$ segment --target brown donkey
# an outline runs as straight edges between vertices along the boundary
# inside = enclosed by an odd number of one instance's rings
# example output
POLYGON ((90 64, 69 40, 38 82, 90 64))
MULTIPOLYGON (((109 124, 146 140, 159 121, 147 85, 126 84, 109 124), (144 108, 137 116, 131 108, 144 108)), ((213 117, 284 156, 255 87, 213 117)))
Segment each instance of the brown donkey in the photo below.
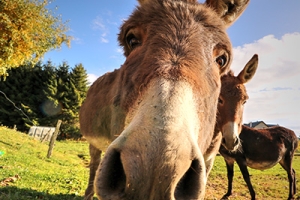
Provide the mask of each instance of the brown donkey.
POLYGON ((244 105, 248 97, 244 84, 251 80, 255 73, 258 66, 258 56, 255 54, 248 62, 238 75, 239 76, 234 76, 233 72, 229 71, 226 75, 222 76, 221 81, 221 90, 219 98, 217 115, 217 119, 212 142, 210 148, 206 151, 205 155, 205 159, 207 170, 207 175, 208 175, 213 166, 214 161, 216 155, 219 150, 221 144, 231 151, 234 151, 239 145, 239 136, 243 119, 243 115, 244 105))
MULTIPOLYGON (((292 168, 292 161, 294 153, 298 145, 298 140, 294 132, 288 129, 279 126, 273 128, 258 130, 242 126, 243 105, 248 98, 245 88, 243 84, 249 81, 254 75, 256 71, 258 63, 258 56, 254 55, 237 77, 234 77, 231 72, 223 76, 221 80, 222 87, 221 89, 218 107, 217 120, 217 124, 215 130, 215 134, 212 145, 215 149, 218 145, 214 144, 216 143, 220 144, 223 136, 222 146, 220 148, 220 152, 226 162, 228 177, 228 191, 223 197, 224 200, 232 194, 232 184, 234 160, 238 163, 244 178, 248 186, 252 199, 255 199, 255 193, 251 184, 247 167, 247 165, 252 168, 261 170, 273 167, 275 165, 279 162, 283 168, 287 171, 290 187, 289 199, 292 199, 296 191, 296 185, 295 172, 292 168), (243 142, 239 143, 237 137, 240 132, 239 138, 243 142)), ((213 161, 208 159, 207 164, 208 172, 210 171, 213 161)))
POLYGON ((94 194, 94 189, 99 198, 105 200, 172 200, 203 199, 205 194, 206 178, 206 170, 204 158, 204 154, 211 144, 216 117, 218 99, 221 86, 220 76, 227 72, 232 58, 232 48, 225 29, 237 19, 247 6, 250 0, 207 0, 203 5, 194 0, 139 0, 139 5, 121 27, 121 31, 118 38, 124 49, 126 61, 120 68, 97 79, 89 89, 87 97, 80 110, 80 124, 81 132, 90 144, 90 176, 88 186, 85 193, 85 199, 91 199, 94 194), (100 164, 101 144, 105 140, 112 142, 108 148, 103 159, 100 164))
POLYGON ((243 125, 242 130, 239 136, 241 141, 241 146, 235 151, 229 151, 221 145, 220 152, 224 158, 226 163, 228 180, 228 191, 223 197, 223 199, 227 199, 232 193, 232 183, 234 171, 234 162, 236 161, 242 173, 244 179, 247 184, 252 200, 256 200, 255 192, 252 186, 247 166, 254 169, 263 170, 274 167, 278 162, 282 167, 283 169, 287 171, 289 183, 289 194, 288 199, 293 199, 293 197, 296 192, 296 176, 295 171, 292 167, 292 162, 295 150, 297 149, 298 143, 298 139, 296 135, 292 130, 279 126, 263 129, 254 129, 243 125))

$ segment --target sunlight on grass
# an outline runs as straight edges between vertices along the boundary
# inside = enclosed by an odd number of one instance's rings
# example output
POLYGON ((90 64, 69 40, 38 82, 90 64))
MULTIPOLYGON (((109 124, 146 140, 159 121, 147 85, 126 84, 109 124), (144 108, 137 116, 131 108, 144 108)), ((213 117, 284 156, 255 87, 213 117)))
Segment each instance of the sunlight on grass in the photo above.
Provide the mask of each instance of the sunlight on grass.
POLYGON ((72 141, 62 142, 56 141, 54 149, 51 158, 46 158, 48 147, 48 143, 42 143, 32 138, 27 135, 4 127, 0 127, 0 150, 6 152, 0 159, 0 180, 18 174, 22 179, 1 188, 0 193, 0 199, 57 199, 75 199, 80 196, 81 200, 87 183, 89 169, 85 167, 89 162, 88 145, 86 142, 70 142, 72 141))
MULTIPOLYGON (((0 181, 17 174, 22 178, 14 182, 10 182, 7 186, 0 186, 0 200, 27 200, 32 199, 55 200, 75 200, 83 199, 84 191, 87 185, 89 171, 87 167, 90 158, 88 151, 88 143, 80 141, 56 141, 51 158, 46 158, 48 147, 48 143, 42 143, 30 137, 26 134, 0 126, 0 151, 5 151, 4 155, 0 156, 0 181)), ((286 173, 278 164, 274 167, 264 171, 249 169, 253 186, 257 194, 257 199, 287 199, 288 193, 288 182, 286 173)), ((221 156, 217 156, 214 166, 208 180, 206 195, 206 200, 212 200, 219 199, 227 192, 227 173, 224 160, 221 156)), ((229 200, 250 199, 250 194, 236 163, 235 165, 235 173, 233 183, 233 194, 229 200)), ((295 156, 293 166, 296 171, 296 178, 300 181, 300 156, 295 156)), ((298 180, 297 184, 298 191, 296 197, 300 197, 300 182, 298 180)))
MULTIPOLYGON (((287 174, 285 170, 281 168, 282 167, 278 164, 272 168, 262 171, 248 168, 250 175, 251 181, 255 191, 258 199, 265 199, 270 200, 277 199, 287 199, 289 191, 289 186, 287 174)), ((219 199, 227 192, 227 174, 225 162, 222 156, 217 156, 214 166, 208 179, 208 184, 206 194, 206 199, 210 200, 219 199)), ((233 190, 233 194, 230 198, 230 200, 250 199, 250 194, 246 184, 239 169, 237 164, 235 162, 234 169, 233 190)), ((300 200, 300 156, 295 156, 293 162, 293 168, 295 169, 297 182, 296 184, 297 190, 295 197, 298 197, 300 200)))

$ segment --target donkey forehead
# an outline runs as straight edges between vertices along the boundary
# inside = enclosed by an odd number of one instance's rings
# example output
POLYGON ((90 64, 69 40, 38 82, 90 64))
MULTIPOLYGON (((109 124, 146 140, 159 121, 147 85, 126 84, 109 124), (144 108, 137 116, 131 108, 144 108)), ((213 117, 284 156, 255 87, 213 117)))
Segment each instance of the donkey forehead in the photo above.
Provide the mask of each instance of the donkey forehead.
MULTIPOLYGON (((162 22, 166 19, 171 19, 171 18, 176 20, 180 19, 179 23, 184 20, 194 18, 195 21, 204 23, 208 22, 210 26, 223 26, 223 22, 217 14, 204 4, 196 3, 189 3, 181 1, 167 0, 161 2, 153 1, 149 4, 138 6, 129 19, 134 19, 137 21, 144 21, 145 23, 150 22, 154 20, 158 20, 162 22), (211 22, 209 18, 214 18, 211 22), (138 16, 141 18, 136 18, 138 16)), ((168 22, 170 21, 165 21, 168 22)))
POLYGON ((231 100, 240 101, 248 99, 246 88, 236 77, 232 77, 232 78, 226 80, 222 79, 221 83, 222 84, 220 96, 221 94, 221 96, 231 100))
MULTIPOLYGON (((169 34, 174 34, 185 39, 184 36, 180 35, 181 33, 189 31, 190 36, 197 35, 194 39, 201 39, 206 49, 212 48, 217 45, 229 51, 231 55, 231 43, 226 33, 226 29, 220 17, 210 8, 203 4, 195 3, 189 3, 181 1, 174 1, 166 0, 164 1, 154 1, 146 5, 138 6, 129 19, 125 21, 121 28, 121 31, 119 35, 119 42, 124 48, 126 57, 129 53, 129 51, 126 46, 125 38, 128 31, 133 28, 139 27, 145 33, 145 37, 167 36, 169 34)), ((172 37, 164 37, 164 39, 175 39, 172 37)))

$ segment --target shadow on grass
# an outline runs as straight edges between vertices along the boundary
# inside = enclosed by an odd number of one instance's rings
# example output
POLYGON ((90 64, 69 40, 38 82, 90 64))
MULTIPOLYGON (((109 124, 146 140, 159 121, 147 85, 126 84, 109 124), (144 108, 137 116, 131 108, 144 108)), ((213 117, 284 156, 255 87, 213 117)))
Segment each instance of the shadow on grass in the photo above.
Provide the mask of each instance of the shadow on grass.
POLYGON ((83 198, 82 196, 78 196, 74 194, 49 194, 41 192, 36 191, 31 189, 21 189, 14 186, 6 186, 4 187, 0 187, 0 200, 30 200, 34 199, 49 200, 82 200, 83 198))
MULTIPOLYGON (((20 189, 14 186, 8 186, 4 187, 0 187, 0 200, 31 200, 35 199, 48 200, 83 200, 83 196, 78 196, 74 194, 49 194, 29 189, 20 189)), ((295 195, 295 200, 300 200, 300 196, 295 195)), ((93 200, 98 200, 95 196, 93 200)))

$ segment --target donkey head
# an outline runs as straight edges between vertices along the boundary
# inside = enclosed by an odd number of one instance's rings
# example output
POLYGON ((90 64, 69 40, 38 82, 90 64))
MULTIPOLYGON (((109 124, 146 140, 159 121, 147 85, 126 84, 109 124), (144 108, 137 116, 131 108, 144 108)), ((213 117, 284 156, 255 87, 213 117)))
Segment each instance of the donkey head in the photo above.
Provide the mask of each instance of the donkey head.
POLYGON ((222 145, 226 147, 230 151, 234 150, 238 147, 239 141, 239 135, 241 131, 243 120, 243 115, 244 105, 247 101, 248 97, 244 84, 251 80, 255 73, 258 65, 258 56, 255 54, 246 65, 243 70, 239 73, 236 78, 231 70, 227 75, 224 75, 221 79, 221 83, 222 85, 218 103, 217 122, 217 126, 218 130, 222 132, 223 137, 222 141, 222 145))
MULTIPOLYGON (((103 130, 119 135, 108 148, 97 172, 95 183, 96 194, 103 200, 110 199, 120 200, 125 199, 137 200, 142 199, 163 199, 167 200, 182 199, 204 199, 206 176, 203 153, 210 145, 213 135, 213 131, 216 119, 217 105, 221 84, 220 76, 228 71, 232 58, 232 49, 230 41, 226 33, 226 28, 236 20, 248 4, 249 0, 208 0, 205 4, 200 4, 195 0, 139 0, 140 4, 122 26, 118 39, 124 50, 126 60, 120 69, 115 71, 111 76, 115 75, 114 79, 103 78, 98 81, 90 93, 90 98, 95 98, 93 94, 103 92, 105 97, 97 101, 91 106, 91 112, 82 111, 82 121, 95 126, 85 128, 91 131, 103 130), (101 81, 111 85, 104 90, 101 81), (91 113, 95 113, 93 118, 89 117, 91 113), (103 106, 96 108, 95 104, 103 106)), ((97 134, 91 134, 90 138, 86 136, 94 146, 98 146, 96 140, 91 139, 97 134)))

